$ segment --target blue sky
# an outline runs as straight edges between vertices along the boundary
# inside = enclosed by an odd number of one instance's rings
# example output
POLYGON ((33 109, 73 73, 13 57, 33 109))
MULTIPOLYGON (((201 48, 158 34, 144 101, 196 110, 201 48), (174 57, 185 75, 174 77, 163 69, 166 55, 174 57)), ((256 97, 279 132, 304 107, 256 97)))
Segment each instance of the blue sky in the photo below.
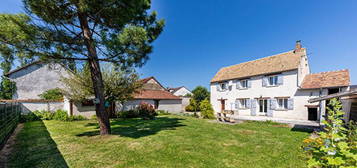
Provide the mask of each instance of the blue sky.
MULTIPOLYGON (((357 1, 353 0, 336 1, 316 0, 302 0, 298 1, 288 0, 263 0, 249 1, 227 0, 223 1, 215 0, 153 0, 152 9, 157 11, 160 17, 166 20, 165 30, 154 44, 154 51, 150 56, 150 60, 139 71, 143 77, 154 76, 164 85, 173 87, 184 85, 191 89, 198 85, 209 86, 209 82, 219 68, 271 55, 287 51, 293 49, 296 40, 302 40, 302 44, 307 50, 312 73, 335 70, 349 69, 351 73, 351 84, 357 84, 357 66, 356 62, 357 56, 357 1)), ((22 5, 20 0, 2 0, 0 12, 9 12, 13 13, 22 11, 22 5)))

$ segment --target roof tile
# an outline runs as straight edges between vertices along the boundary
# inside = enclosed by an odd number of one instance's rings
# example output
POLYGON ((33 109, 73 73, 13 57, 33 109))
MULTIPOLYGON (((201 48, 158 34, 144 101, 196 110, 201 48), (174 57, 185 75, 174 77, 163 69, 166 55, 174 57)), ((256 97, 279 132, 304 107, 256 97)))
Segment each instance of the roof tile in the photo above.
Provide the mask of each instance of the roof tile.
POLYGON ((325 88, 338 87, 345 86, 349 86, 350 84, 350 79, 349 70, 345 69, 346 70, 333 71, 310 74, 306 76, 305 77, 301 85, 301 88, 304 89, 310 89, 325 88))

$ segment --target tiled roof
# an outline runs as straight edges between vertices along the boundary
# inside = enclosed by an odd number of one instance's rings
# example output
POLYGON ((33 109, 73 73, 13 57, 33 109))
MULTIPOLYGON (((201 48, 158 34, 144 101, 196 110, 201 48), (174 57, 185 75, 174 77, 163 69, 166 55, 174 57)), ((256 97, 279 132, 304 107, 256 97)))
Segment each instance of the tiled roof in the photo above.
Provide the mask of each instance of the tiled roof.
POLYGON ((0 102, 9 102, 7 103, 15 102, 28 103, 32 103, 47 102, 63 102, 62 98, 61 100, 52 100, 36 99, 13 99, 9 100, 5 99, 0 99, 0 102))
POLYGON ((20 71, 21 71, 21 70, 36 64, 42 63, 43 61, 38 60, 36 61, 35 61, 31 63, 27 64, 23 66, 13 70, 9 72, 4 74, 4 76, 8 76, 13 73, 20 71))
POLYGON ((320 73, 310 74, 306 76, 305 77, 301 85, 301 89, 310 89, 325 88, 338 87, 345 86, 349 86, 350 84, 350 79, 349 70, 345 69, 345 70, 334 71, 324 72, 320 73))
POLYGON ((301 48, 299 52, 295 53, 294 50, 263 58, 230 66, 222 68, 218 71, 211 81, 211 82, 216 82, 228 80, 248 77, 267 74, 275 73, 292 70, 298 69, 300 63, 301 55, 305 53, 305 49, 301 48))
POLYGON ((167 99, 176 100, 180 100, 181 98, 177 96, 176 96, 171 93, 167 91, 161 90, 143 90, 134 95, 134 99, 153 99, 160 100, 167 99))

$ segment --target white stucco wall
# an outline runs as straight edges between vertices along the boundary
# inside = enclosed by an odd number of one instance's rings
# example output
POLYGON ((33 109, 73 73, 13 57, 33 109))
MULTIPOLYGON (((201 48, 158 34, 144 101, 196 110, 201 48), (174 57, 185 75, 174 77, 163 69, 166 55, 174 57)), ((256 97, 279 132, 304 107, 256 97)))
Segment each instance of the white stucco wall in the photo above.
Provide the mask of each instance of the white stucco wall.
MULTIPOLYGON (((227 99, 225 103, 226 110, 233 110, 237 111, 236 115, 243 115, 250 116, 251 114, 250 109, 243 110, 239 110, 235 108, 234 104, 237 98, 244 98, 255 99, 261 97, 266 97, 272 99, 276 97, 287 97, 292 98, 294 102, 294 106, 293 110, 285 110, 283 111, 273 110, 273 117, 280 118, 306 120, 308 119, 308 114, 306 105, 318 105, 318 103, 309 104, 308 99, 320 96, 319 90, 298 90, 298 73, 298 70, 288 71, 281 74, 283 78, 283 84, 278 86, 270 87, 262 87, 262 78, 265 76, 259 76, 248 78, 251 82, 251 88, 246 89, 242 90, 236 88, 236 84, 233 80, 227 81, 231 86, 231 90, 221 92, 216 90, 220 83, 212 83, 210 87, 211 93, 211 103, 215 111, 221 111, 221 102, 217 99, 227 99)), ((258 110, 258 104, 257 107, 257 115, 259 115, 258 110)))
POLYGON ((16 91, 14 95, 13 94, 13 99, 39 99, 38 95, 43 93, 45 91, 56 88, 63 88, 63 84, 60 82, 61 76, 67 76, 68 74, 65 68, 58 64, 48 64, 38 63, 25 68, 19 71, 13 73, 8 76, 12 81, 16 82, 16 91))
POLYGON ((80 103, 73 103, 73 115, 79 115, 89 118, 97 113, 95 111, 95 106, 82 106, 82 104, 80 103))
MULTIPOLYGON (((158 110, 163 110, 167 111, 171 113, 177 113, 182 112, 182 101, 180 100, 160 100, 159 103, 158 110)), ((148 100, 134 100, 126 102, 122 107, 122 111, 130 110, 136 108, 141 102, 145 102, 150 104, 154 106, 154 100, 150 100, 150 99, 148 100)))
POLYGON ((62 102, 24 102, 20 103, 22 109, 22 113, 25 114, 38 110, 55 111, 59 109, 63 109, 63 107, 64 103, 62 102))
POLYGON ((188 94, 192 94, 191 91, 190 91, 186 88, 185 87, 181 87, 180 89, 173 93, 175 96, 184 96, 188 94))

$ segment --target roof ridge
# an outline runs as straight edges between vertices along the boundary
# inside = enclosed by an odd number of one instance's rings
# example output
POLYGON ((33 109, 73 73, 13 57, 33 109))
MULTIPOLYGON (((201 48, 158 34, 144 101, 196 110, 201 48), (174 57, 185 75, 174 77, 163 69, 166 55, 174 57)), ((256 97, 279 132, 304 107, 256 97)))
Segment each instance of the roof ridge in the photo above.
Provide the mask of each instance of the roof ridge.
POLYGON ((341 69, 339 70, 334 70, 322 72, 312 73, 311 73, 307 75, 321 74, 334 72, 347 71, 349 71, 349 69, 341 69))
POLYGON ((263 57, 248 61, 239 63, 237 64, 232 65, 221 68, 222 69, 238 65, 246 63, 252 62, 263 59, 272 57, 277 56, 288 53, 293 52, 295 51, 293 50, 288 50, 290 51, 283 52, 276 54, 268 56, 263 57))

